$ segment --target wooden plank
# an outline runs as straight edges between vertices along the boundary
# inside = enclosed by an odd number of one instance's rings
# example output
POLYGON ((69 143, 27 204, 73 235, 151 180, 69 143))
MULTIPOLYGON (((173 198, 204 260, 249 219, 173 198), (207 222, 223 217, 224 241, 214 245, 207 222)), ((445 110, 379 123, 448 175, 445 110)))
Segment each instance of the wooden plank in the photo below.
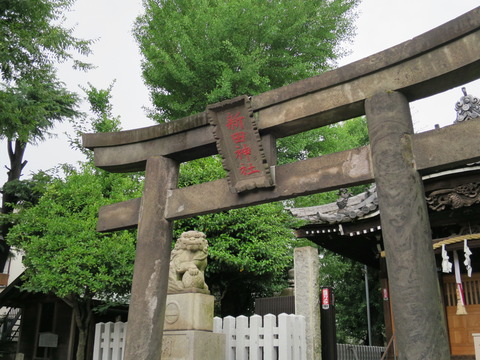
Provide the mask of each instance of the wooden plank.
POLYGON ((236 318, 236 348, 235 355, 236 353, 235 359, 243 360, 248 359, 248 353, 249 341, 249 336, 248 317, 241 315, 236 318))
POLYGON ((468 315, 456 315, 456 306, 448 306, 446 309, 449 332, 450 347, 452 356, 474 356, 475 352, 472 333, 480 333, 480 305, 467 305, 466 308, 468 315))
POLYGON ((225 352, 225 360, 235 360, 236 336, 236 322, 235 318, 231 316, 228 316, 223 319, 224 322, 223 327, 223 332, 226 337, 225 347, 226 345, 225 352))
POLYGON ((262 351, 261 344, 263 347, 263 341, 260 340, 260 337, 263 336, 262 317, 258 315, 254 315, 249 318, 249 354, 248 358, 253 360, 254 359, 262 359, 262 351))
POLYGON ((264 327, 264 348, 263 346, 264 359, 276 359, 277 357, 278 351, 275 346, 274 337, 276 325, 276 315, 268 314, 263 317, 264 327))

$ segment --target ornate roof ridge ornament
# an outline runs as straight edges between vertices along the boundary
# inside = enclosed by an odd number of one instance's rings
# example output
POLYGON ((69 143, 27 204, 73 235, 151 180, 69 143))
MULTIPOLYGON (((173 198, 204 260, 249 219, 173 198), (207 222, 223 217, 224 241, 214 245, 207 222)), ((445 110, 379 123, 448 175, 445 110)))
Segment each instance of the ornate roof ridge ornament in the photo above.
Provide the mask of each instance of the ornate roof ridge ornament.
POLYGON ((453 123, 457 123, 470 120, 475 119, 480 117, 480 100, 476 97, 472 95, 467 94, 466 88, 462 87, 461 89, 464 95, 460 99, 455 105, 455 109, 457 113, 456 119, 453 123))
POLYGON ((346 222, 350 222, 368 215, 372 213, 378 209, 378 198, 375 184, 372 184, 370 188, 363 193, 358 195, 361 200, 357 203, 349 205, 348 200, 353 198, 352 194, 346 189, 340 189, 339 194, 339 198, 336 203, 338 208, 335 212, 324 212, 326 213, 317 212, 316 216, 319 223, 327 223, 332 224, 346 222))
POLYGON ((427 204, 431 210, 437 211, 441 211, 447 208, 456 209, 471 206, 480 203, 480 182, 473 182, 470 183, 459 185, 454 188, 441 189, 433 191, 426 197, 427 204))

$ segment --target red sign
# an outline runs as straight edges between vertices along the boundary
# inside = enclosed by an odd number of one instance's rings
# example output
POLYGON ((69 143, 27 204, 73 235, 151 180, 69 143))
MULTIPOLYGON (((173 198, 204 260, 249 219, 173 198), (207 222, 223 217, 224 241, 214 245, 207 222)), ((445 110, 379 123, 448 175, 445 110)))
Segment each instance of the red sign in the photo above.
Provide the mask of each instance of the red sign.
POLYGON ((382 288, 382 292, 383 298, 384 301, 388 301, 389 299, 388 289, 386 288, 382 288))
POLYGON ((253 115, 248 97, 243 96, 212 105, 207 108, 208 117, 210 122, 213 126, 218 152, 222 155, 224 168, 228 171, 228 177, 230 185, 236 192, 240 192, 257 188, 268 187, 273 186, 273 180, 263 149, 257 125, 253 115))
POLYGON ((323 288, 322 291, 322 309, 326 310, 329 309, 330 305, 330 289, 328 288, 323 288))

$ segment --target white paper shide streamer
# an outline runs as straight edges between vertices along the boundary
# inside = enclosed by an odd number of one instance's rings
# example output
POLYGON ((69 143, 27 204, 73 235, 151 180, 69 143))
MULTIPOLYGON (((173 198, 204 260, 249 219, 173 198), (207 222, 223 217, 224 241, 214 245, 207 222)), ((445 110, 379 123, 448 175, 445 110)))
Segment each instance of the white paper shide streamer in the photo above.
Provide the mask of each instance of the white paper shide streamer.
POLYGON ((470 255, 472 255, 472 253, 467 244, 467 239, 465 239, 464 242, 464 255, 465 257, 464 264, 467 270, 468 277, 471 277, 472 275, 472 271, 470 255))
POLYGON ((452 271, 452 264, 449 260, 449 257, 445 248, 445 244, 443 244, 442 247, 442 271, 445 273, 451 273, 452 271))

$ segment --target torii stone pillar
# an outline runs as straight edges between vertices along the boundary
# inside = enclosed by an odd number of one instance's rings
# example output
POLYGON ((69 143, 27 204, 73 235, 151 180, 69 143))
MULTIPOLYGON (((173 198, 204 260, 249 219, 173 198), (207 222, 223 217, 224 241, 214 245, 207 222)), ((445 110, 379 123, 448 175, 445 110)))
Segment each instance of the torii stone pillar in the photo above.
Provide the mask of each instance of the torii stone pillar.
POLYGON ((177 187, 179 165, 175 161, 161 156, 153 156, 148 159, 146 166, 144 191, 140 208, 135 262, 132 289, 132 295, 129 310, 128 327, 126 335, 126 343, 124 360, 158 360, 162 351, 162 342, 171 248, 173 235, 172 222, 165 219, 165 209, 169 190, 177 187))
POLYGON ((374 171, 378 194, 382 230, 390 285, 397 348, 400 360, 445 360, 450 359, 449 343, 444 312, 441 301, 441 296, 434 257, 428 213, 421 178, 416 169, 411 140, 413 129, 408 101, 404 95, 398 92, 384 92, 373 96, 365 102, 374 171))

